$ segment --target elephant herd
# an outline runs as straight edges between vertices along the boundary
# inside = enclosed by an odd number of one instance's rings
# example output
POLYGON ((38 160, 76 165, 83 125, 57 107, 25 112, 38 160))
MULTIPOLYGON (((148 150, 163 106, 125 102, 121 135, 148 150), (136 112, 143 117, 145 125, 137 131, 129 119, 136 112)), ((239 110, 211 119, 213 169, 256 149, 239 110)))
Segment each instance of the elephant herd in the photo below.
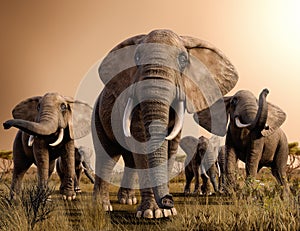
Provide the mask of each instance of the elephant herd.
POLYGON ((287 192, 286 169, 288 154, 288 144, 286 136, 280 127, 285 120, 286 114, 277 106, 266 101, 269 90, 264 88, 257 99, 249 90, 241 90, 230 96, 225 96, 236 84, 239 78, 236 69, 222 52, 207 42, 194 37, 180 36, 169 30, 154 30, 147 34, 136 35, 125 40, 112 49, 103 60, 98 69, 99 77, 105 85, 95 103, 93 108, 86 103, 55 93, 48 93, 43 96, 33 97, 20 102, 12 111, 13 118, 3 123, 5 130, 14 127, 19 129, 15 138, 13 146, 14 167, 11 188, 11 198, 20 193, 23 176, 32 164, 37 165, 38 185, 41 190, 46 189, 48 179, 55 167, 61 180, 60 192, 65 200, 73 200, 79 190, 80 175, 83 170, 94 184, 94 199, 103 205, 104 210, 112 211, 109 195, 109 187, 114 167, 122 155, 124 162, 124 172, 118 195, 119 202, 123 204, 136 204, 135 188, 140 190, 140 198, 136 216, 146 218, 158 218, 172 216, 177 214, 168 184, 179 145, 187 154, 185 166, 186 184, 184 190, 186 194, 190 193, 191 180, 195 177, 195 193, 208 193, 209 178, 216 192, 229 192, 235 189, 235 174, 238 159, 246 163, 246 179, 249 183, 263 166, 270 167, 274 176, 287 192), (184 115, 186 111, 194 116, 195 126, 201 126, 213 135, 210 139, 202 136, 198 138, 189 136, 181 138, 184 121, 184 115), (91 130, 96 157, 95 164, 95 179, 88 171, 92 169, 89 164, 90 155, 81 147, 75 147, 74 140, 86 136, 91 130), (225 147, 221 144, 220 137, 226 135, 225 147), (199 186, 199 169, 204 184, 199 186))

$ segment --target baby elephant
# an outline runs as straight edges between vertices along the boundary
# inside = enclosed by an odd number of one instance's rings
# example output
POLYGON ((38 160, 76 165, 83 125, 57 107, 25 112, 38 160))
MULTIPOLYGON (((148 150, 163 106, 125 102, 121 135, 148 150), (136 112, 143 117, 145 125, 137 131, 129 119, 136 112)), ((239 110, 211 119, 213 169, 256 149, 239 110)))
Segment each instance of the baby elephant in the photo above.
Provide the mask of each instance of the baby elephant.
POLYGON ((182 139, 180 143, 181 148, 186 152, 187 156, 185 163, 185 168, 186 184, 184 190, 185 195, 190 193, 190 185, 193 178, 195 177, 195 184, 194 193, 209 194, 209 190, 210 186, 209 182, 209 178, 214 188, 214 192, 219 192, 221 185, 221 181, 217 184, 217 174, 221 180, 220 176, 221 172, 218 162, 219 151, 221 156, 225 156, 221 153, 224 152, 224 148, 219 148, 219 140, 216 136, 209 139, 203 136, 199 137, 199 139, 189 136, 182 139), (203 182, 201 188, 199 188, 199 167, 201 171, 201 177, 203 182))
MULTIPOLYGON (((76 193, 81 192, 80 185, 79 187, 82 172, 84 172, 87 177, 88 177, 92 184, 94 184, 94 178, 92 174, 91 173, 93 170, 90 164, 92 155, 93 155, 92 150, 87 147, 81 146, 77 147, 79 148, 75 147, 75 172, 74 189, 76 193)), ((61 180, 64 178, 65 173, 65 169, 60 157, 59 157, 56 162, 56 170, 61 180)))

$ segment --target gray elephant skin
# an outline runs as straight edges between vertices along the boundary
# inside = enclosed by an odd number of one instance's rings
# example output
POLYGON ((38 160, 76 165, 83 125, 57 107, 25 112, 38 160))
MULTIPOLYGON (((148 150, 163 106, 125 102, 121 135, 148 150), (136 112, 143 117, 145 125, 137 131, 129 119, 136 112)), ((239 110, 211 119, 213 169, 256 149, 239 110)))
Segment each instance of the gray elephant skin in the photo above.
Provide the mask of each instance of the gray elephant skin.
POLYGON ((64 199, 70 200, 75 199, 76 194, 74 190, 75 168, 74 149, 74 140, 86 136, 90 131, 92 108, 87 104, 61 95, 57 93, 47 93, 43 96, 38 96, 29 98, 21 102, 13 109, 12 114, 14 119, 6 121, 3 125, 6 130, 14 126, 19 129, 15 138, 13 146, 13 159, 14 165, 11 189, 11 197, 14 198, 16 194, 20 193, 23 176, 32 164, 37 165, 38 183, 39 190, 44 190, 47 186, 48 179, 55 167, 55 161, 60 155, 62 163, 65 167, 65 175, 62 181, 60 191, 64 199))
MULTIPOLYGON (((83 146, 78 146, 80 147, 75 147, 75 172, 74 189, 76 193, 81 192, 80 186, 80 182, 82 174, 83 171, 87 177, 91 182, 93 185, 94 183, 94 176, 92 175, 93 169, 91 166, 91 158, 93 154, 91 149, 87 147, 83 146)), ((62 183, 65 177, 65 173, 67 169, 65 167, 62 163, 62 159, 63 158, 59 157, 56 161, 56 169, 58 175, 62 183)))
MULTIPOLYGON (((137 217, 152 218, 160 218, 176 214, 173 199, 168 187, 169 173, 172 168, 180 139, 185 109, 191 114, 206 109, 213 103, 209 100, 213 98, 213 102, 220 98, 234 87, 238 79, 237 73, 234 67, 222 52, 206 42, 196 38, 185 36, 180 36, 169 30, 155 30, 147 34, 134 36, 124 41, 111 50, 100 65, 99 70, 99 75, 105 86, 99 96, 94 108, 93 121, 94 128, 92 130, 96 154, 96 172, 94 188, 94 195, 97 201, 102 204, 105 210, 112 210, 109 198, 109 183, 113 168, 122 154, 125 164, 124 175, 118 195, 120 203, 136 203, 131 180, 136 169, 141 197, 140 204, 137 208, 137 217)), ((222 130, 226 131, 226 125, 222 130)))
MULTIPOLYGON (((223 174, 224 166, 220 167, 218 161, 224 158, 225 152, 224 146, 219 147, 219 142, 215 142, 201 135, 198 139, 192 136, 188 136, 181 139, 180 143, 180 147, 186 152, 187 156, 185 162, 185 171, 186 183, 184 189, 184 194, 190 194, 190 186, 193 179, 195 176, 195 185, 193 193, 196 194, 210 194, 210 182, 212 183, 215 193, 219 193, 221 186, 221 175, 223 174), (201 172, 202 185, 200 188, 199 173, 201 172)), ((225 164, 222 160, 220 164, 225 164)))
MULTIPOLYGON (((230 192, 235 189, 236 181, 237 160, 243 161, 246 166, 246 182, 251 183, 256 176, 259 170, 263 167, 270 167, 273 175, 276 179, 278 183, 284 187, 284 192, 288 191, 286 176, 286 168, 288 156, 288 142, 285 134, 280 127, 286 119, 286 114, 277 106, 267 101, 266 98, 269 93, 268 89, 263 89, 258 100, 253 93, 247 90, 241 90, 232 96, 224 97, 224 100, 230 120, 226 138, 226 156, 225 160, 226 184, 227 191, 230 192)), ((197 119, 205 117, 204 113, 197 113, 197 119)))

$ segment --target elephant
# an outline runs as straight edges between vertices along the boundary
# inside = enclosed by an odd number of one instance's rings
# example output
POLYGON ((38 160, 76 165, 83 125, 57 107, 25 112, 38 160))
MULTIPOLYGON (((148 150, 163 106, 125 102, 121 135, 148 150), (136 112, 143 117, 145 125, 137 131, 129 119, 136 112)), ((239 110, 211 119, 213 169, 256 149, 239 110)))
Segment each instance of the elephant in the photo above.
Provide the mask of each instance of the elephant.
MULTIPOLYGON (((277 181, 284 189, 284 193, 288 192, 286 176, 286 168, 288 156, 288 143, 286 135, 280 127, 286 119, 286 114, 277 106, 271 103, 266 100, 269 90, 264 88, 257 99, 253 93, 248 90, 240 90, 232 96, 228 96, 223 99, 225 103, 229 119, 229 123, 225 141, 226 147, 225 167, 226 179, 226 192, 231 193, 236 187, 235 171, 237 168, 237 160, 244 162, 246 167, 246 183, 251 184, 262 167, 270 167, 273 175, 277 181)), ((202 118, 205 115, 200 113, 197 115, 202 118)))
MULTIPOLYGON (((80 147, 75 147, 75 171, 76 175, 74 183, 74 189, 76 193, 81 192, 80 186, 80 181, 82 173, 83 171, 87 177, 88 177, 92 184, 94 184, 94 177, 91 173, 92 170, 93 172, 93 167, 92 169, 91 164, 92 150, 87 147, 83 146, 78 146, 80 147)), ((64 176, 66 169, 65 169, 63 164, 62 163, 62 159, 60 156, 56 161, 56 170, 62 183, 64 176)))
MULTIPOLYGON (((137 200, 134 194, 134 184, 133 179, 138 175, 138 188, 141 193, 141 200, 136 213, 137 218, 158 218, 172 216, 177 214, 173 198, 169 191, 168 182, 180 139, 185 109, 191 114, 205 109, 222 97, 234 87, 238 79, 238 75, 236 69, 222 52, 203 40, 187 36, 180 36, 171 30, 163 29, 158 29, 145 34, 134 36, 125 40, 110 51, 100 64, 98 71, 100 78, 105 85, 95 103, 92 122, 92 133, 96 156, 96 172, 94 188, 94 199, 103 205, 104 210, 111 212, 112 208, 109 197, 109 186, 113 168, 122 155, 125 164, 124 173, 118 194, 120 203, 134 204, 137 200)), ((220 133, 226 133, 226 124, 222 124, 223 119, 218 119, 222 123, 217 126, 224 128, 220 133)))
POLYGON ((210 194, 209 187, 210 189, 209 178, 213 186, 215 193, 219 192, 220 181, 222 172, 218 162, 219 156, 223 154, 224 149, 220 146, 219 140, 214 137, 208 139, 207 137, 201 136, 197 139, 197 138, 191 136, 187 136, 180 140, 180 147, 186 152, 187 156, 185 163, 185 171, 186 183, 184 188, 184 192, 186 195, 190 193, 190 185, 193 178, 195 177, 195 185, 193 193, 210 194), (202 184, 201 188, 199 188, 199 167, 201 172, 202 184), (217 178, 220 180, 218 185, 217 178))
POLYGON ((64 200, 73 200, 76 196, 74 189, 74 181, 75 177, 74 140, 85 136, 91 131, 91 127, 92 108, 86 103, 63 96, 57 93, 47 93, 43 96, 37 96, 26 99, 15 106, 12 113, 14 119, 8 120, 2 124, 6 130, 14 126, 19 129, 16 135, 13 146, 13 164, 14 162, 13 174, 10 192, 12 200, 19 194, 22 186, 22 180, 26 172, 33 163, 37 166, 38 184, 39 190, 45 190, 47 186, 48 180, 54 169, 55 165, 55 161, 60 155, 62 164, 65 166, 65 175, 61 183, 60 192, 64 200))

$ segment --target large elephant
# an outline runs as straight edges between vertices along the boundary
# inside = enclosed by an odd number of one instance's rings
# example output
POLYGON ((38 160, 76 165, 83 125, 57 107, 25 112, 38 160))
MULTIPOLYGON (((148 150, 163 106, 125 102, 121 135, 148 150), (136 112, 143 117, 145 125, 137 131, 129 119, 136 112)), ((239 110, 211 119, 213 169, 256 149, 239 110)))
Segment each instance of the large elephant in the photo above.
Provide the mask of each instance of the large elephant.
MULTIPOLYGON (((136 169, 139 181, 139 188, 141 192, 141 202, 137 209, 137 217, 156 218, 176 214, 173 199, 168 187, 169 174, 172 167, 177 150, 183 124, 183 116, 186 109, 190 114, 207 108, 233 88, 238 78, 235 68, 230 62, 218 49, 199 39, 185 36, 180 36, 169 30, 154 30, 148 34, 134 36, 117 45, 104 59, 99 68, 99 75, 105 86, 99 96, 94 109, 93 136, 96 153, 96 173, 94 189, 95 198, 101 202, 105 210, 112 210, 109 198, 109 192, 108 188, 113 168, 122 154, 125 164, 125 170, 119 193, 120 202, 134 203, 136 199, 132 191, 133 175, 136 169)), ((226 130, 226 124, 221 124, 224 135, 226 130)))
POLYGON ((278 107, 268 102, 266 98, 269 92, 266 88, 261 92, 258 100, 250 91, 245 90, 241 90, 232 96, 226 97, 224 99, 230 119, 226 139, 226 153, 225 166, 227 191, 231 191, 235 185, 235 173, 238 158, 246 164, 246 181, 251 183, 261 168, 265 166, 271 168, 273 175, 280 185, 284 186, 285 192, 288 191, 286 176, 286 168, 288 156, 288 142, 285 134, 280 127, 286 118, 286 114, 278 107))
POLYGON ((29 98, 21 102, 13 109, 12 114, 14 119, 6 121, 3 125, 6 130, 12 127, 20 129, 15 138, 13 146, 13 159, 14 165, 12 182, 11 187, 11 196, 13 199, 15 195, 20 193, 23 177, 26 172, 33 163, 37 166, 38 176, 38 185, 40 190, 46 189, 48 178, 54 170, 55 164, 55 159, 61 156, 62 163, 66 169, 65 176, 61 184, 60 192, 64 199, 71 200, 75 198, 76 194, 74 190, 75 169, 74 150, 74 140, 87 135, 90 131, 92 108, 85 103, 62 96, 57 93, 48 93, 43 96, 29 98))
POLYGON ((219 157, 219 153, 223 151, 220 145, 219 139, 215 137, 209 139, 201 135, 198 139, 192 136, 188 136, 181 139, 180 143, 180 147, 186 152, 187 156, 185 162, 185 170, 186 182, 184 190, 185 195, 190 193, 190 186, 193 178, 195 177, 195 185, 193 193, 208 194, 210 193, 209 186, 210 185, 209 180, 210 180, 216 193, 220 192, 219 191, 219 187, 218 180, 220 181, 221 175, 221 169, 218 162, 219 157), (201 171, 202 185, 200 188, 199 177, 199 170, 201 171))
MULTIPOLYGON (((75 173, 74 188, 76 193, 81 192, 80 186, 80 182, 82 174, 83 171, 85 174, 91 182, 92 183, 94 184, 94 177, 92 174, 93 169, 91 166, 91 158, 93 154, 91 149, 85 146, 78 146, 80 147, 75 147, 75 173)), ((62 182, 65 176, 66 169, 64 165, 63 164, 62 159, 63 158, 59 157, 56 161, 56 170, 58 175, 59 175, 61 182, 62 182)))

